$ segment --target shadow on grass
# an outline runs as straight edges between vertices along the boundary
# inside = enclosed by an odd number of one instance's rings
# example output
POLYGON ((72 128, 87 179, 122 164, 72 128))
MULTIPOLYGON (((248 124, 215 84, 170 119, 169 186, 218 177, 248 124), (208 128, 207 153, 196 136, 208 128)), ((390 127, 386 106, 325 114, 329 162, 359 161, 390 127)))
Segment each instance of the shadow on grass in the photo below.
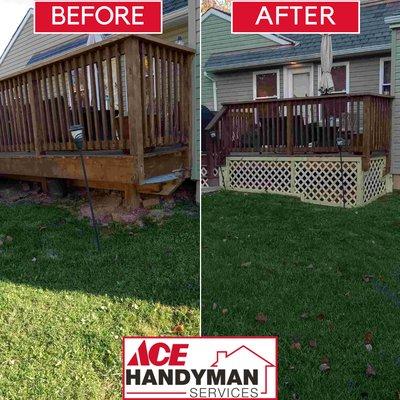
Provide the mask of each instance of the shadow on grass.
POLYGON ((190 307, 198 307, 199 291, 199 222, 195 212, 179 208, 174 216, 166 220, 162 226, 148 225, 144 229, 133 228, 130 232, 126 227, 117 226, 102 233, 102 253, 96 253, 93 241, 93 232, 87 221, 79 221, 71 215, 69 211, 51 206, 19 205, 8 207, 0 204, 0 235, 10 235, 13 241, 0 247, 0 280, 37 287, 54 291, 79 291, 95 295, 105 295, 123 298, 137 298, 173 306, 186 305, 190 307))

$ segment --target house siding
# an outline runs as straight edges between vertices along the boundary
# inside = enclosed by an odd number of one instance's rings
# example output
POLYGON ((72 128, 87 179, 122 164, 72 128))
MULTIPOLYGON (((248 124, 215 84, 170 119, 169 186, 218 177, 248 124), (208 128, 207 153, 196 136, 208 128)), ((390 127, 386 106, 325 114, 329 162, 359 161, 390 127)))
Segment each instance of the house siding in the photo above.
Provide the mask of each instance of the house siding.
MULTIPOLYGON (((25 68, 32 55, 63 44, 70 41, 86 36, 87 35, 51 35, 33 34, 33 16, 31 15, 14 44, 0 66, 0 78, 25 68)), ((178 36, 182 36, 186 44, 188 40, 188 29, 186 24, 181 26, 175 27, 166 30, 162 36, 166 40, 174 42, 178 36)))
MULTIPOLYGON (((283 72, 284 66, 278 67, 267 67, 254 70, 249 70, 237 72, 222 73, 215 76, 217 80, 217 88, 219 107, 226 102, 238 102, 253 100, 253 73, 271 69, 280 71, 280 97, 283 98, 285 91, 285 85, 283 72)), ((350 93, 361 93, 366 92, 379 93, 380 58, 389 56, 391 54, 384 54, 381 56, 366 57, 348 60, 337 60, 337 62, 349 62, 349 87, 350 93)), ((313 65, 314 69, 313 85, 314 95, 318 95, 319 82, 318 71, 319 63, 308 63, 302 65, 313 65)))
POLYGON ((34 54, 62 44, 69 41, 77 39, 86 35, 33 35, 33 16, 31 15, 22 31, 2 63, 0 66, 0 78, 26 67, 28 62, 32 56, 34 54))
POLYGON ((392 157, 392 174, 400 174, 400 28, 392 31, 392 48, 393 54, 392 77, 393 82, 392 89, 395 99, 393 103, 392 136, 391 159, 392 157))
MULTIPOLYGON (((202 22, 201 36, 202 40, 202 68, 203 72, 202 83, 202 104, 213 110, 214 106, 213 84, 211 80, 204 76, 204 68, 205 64, 212 54, 227 51, 232 51, 266 47, 277 45, 274 41, 259 35, 232 35, 230 22, 215 15, 211 15, 202 22)), ((210 74, 212 79, 217 75, 210 74)))

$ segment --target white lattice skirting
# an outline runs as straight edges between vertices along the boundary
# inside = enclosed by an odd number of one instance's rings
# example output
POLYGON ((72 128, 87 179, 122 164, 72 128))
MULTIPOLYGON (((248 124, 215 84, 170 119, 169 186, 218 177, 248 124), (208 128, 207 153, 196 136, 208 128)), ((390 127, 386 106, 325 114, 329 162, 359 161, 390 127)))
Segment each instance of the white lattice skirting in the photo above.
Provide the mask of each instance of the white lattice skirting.
MULTIPOLYGON (((203 188, 207 188, 210 187, 209 177, 208 170, 206 166, 202 166, 201 169, 201 185, 203 188)), ((219 174, 218 170, 214 168, 213 172, 213 176, 214 178, 218 178, 219 174)))
MULTIPOLYGON (((338 157, 322 157, 228 157, 226 166, 223 170, 225 185, 228 190, 251 192, 263 192, 290 195, 300 197, 302 201, 319 204, 334 206, 343 206, 343 192, 340 161, 338 157)), ((343 162, 344 195, 347 207, 354 207, 366 204, 387 193, 392 192, 392 180, 390 175, 385 175, 386 157, 376 157, 371 159, 368 172, 362 171, 362 157, 344 157, 343 162)))

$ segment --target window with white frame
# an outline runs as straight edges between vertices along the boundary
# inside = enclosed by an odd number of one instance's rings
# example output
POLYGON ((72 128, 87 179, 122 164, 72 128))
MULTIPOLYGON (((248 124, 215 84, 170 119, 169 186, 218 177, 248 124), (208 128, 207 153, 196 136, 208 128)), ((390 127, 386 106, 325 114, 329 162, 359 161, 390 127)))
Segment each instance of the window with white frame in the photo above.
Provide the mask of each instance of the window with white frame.
POLYGON ((380 85, 379 90, 380 94, 390 95, 391 91, 391 58, 381 58, 380 61, 380 85))
MULTIPOLYGON (((333 80, 334 86, 333 94, 349 93, 349 63, 347 62, 345 63, 335 63, 333 64, 331 72, 333 80)), ((318 69, 319 73, 319 81, 321 77, 321 68, 320 65, 318 69)))
POLYGON ((254 99, 279 98, 279 83, 280 85, 279 79, 280 79, 278 70, 271 70, 269 71, 257 72, 253 74, 253 91, 254 99))

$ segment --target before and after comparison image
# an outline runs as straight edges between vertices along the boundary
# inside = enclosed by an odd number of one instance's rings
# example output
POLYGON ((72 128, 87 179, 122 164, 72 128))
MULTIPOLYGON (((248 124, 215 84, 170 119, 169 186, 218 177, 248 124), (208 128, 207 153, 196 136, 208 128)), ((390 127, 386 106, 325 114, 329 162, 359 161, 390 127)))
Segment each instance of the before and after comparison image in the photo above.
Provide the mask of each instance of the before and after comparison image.
POLYGON ((0 400, 262 399, 267 400, 400 400, 400 0, 53 0, 3 0, 0 23, 0 400))

